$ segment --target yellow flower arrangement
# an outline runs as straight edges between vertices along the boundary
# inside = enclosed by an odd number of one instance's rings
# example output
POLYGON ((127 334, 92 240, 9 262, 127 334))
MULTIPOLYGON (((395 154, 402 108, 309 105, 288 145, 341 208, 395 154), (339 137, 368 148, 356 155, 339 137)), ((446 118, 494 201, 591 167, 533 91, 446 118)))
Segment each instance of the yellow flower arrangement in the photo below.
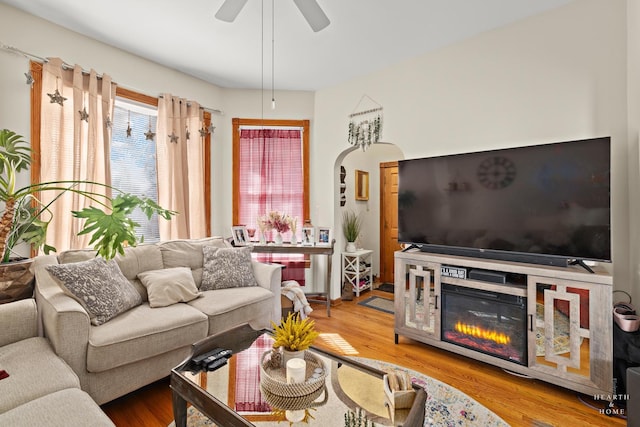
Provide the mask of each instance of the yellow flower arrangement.
POLYGON ((273 345, 274 348, 284 347, 286 350, 293 351, 307 350, 319 334, 314 329, 315 322, 309 318, 301 319, 297 314, 289 313, 286 319, 281 320, 280 325, 271 322, 274 332, 275 341, 273 345))

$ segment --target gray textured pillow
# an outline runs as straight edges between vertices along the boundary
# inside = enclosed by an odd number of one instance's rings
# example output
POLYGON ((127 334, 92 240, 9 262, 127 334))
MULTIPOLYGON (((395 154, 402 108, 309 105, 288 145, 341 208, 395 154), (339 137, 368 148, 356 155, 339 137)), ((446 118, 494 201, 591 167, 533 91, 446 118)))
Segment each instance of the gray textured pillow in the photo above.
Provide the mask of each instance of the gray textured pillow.
POLYGON ((251 262, 251 247, 233 248, 220 248, 209 246, 203 246, 203 259, 204 265, 202 281, 200 288, 201 291, 210 290, 243 287, 257 286, 251 262))
POLYGON ((140 295, 132 284, 125 278, 117 264, 114 260, 106 261, 102 258, 95 258, 87 261, 46 266, 46 270, 53 276, 68 294, 77 300, 83 306, 90 316, 91 323, 97 326, 142 303, 140 295))
POLYGON ((198 291, 198 290, 190 268, 184 267, 171 268, 141 272, 137 276, 147 290, 149 304, 152 308, 168 306, 180 302, 188 302, 202 295, 198 291))

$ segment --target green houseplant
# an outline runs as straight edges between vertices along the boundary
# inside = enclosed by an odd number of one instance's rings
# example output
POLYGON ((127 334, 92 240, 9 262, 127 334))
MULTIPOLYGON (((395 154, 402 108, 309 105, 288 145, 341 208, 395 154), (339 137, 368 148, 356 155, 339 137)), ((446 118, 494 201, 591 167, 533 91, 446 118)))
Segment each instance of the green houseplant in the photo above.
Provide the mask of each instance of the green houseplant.
POLYGON ((347 241, 346 252, 355 252, 356 248, 355 243, 361 231, 362 227, 362 221, 360 215, 350 210, 345 210, 343 214, 342 228, 344 236, 347 241))
POLYGON ((70 212, 74 217, 85 220, 82 230, 78 234, 91 234, 90 244, 104 259, 110 259, 119 253, 124 253, 124 246, 134 246, 139 242, 134 232, 138 224, 128 217, 136 208, 140 208, 149 218, 155 213, 168 220, 175 212, 163 208, 150 199, 126 193, 102 183, 83 181, 57 181, 37 183, 21 187, 16 184, 18 173, 28 168, 31 164, 31 149, 23 137, 8 129, 1 129, 0 134, 0 202, 4 202, 4 209, 0 218, 0 249, 1 263, 7 263, 12 258, 14 247, 21 242, 29 243, 46 254, 56 249, 46 243, 47 228, 51 220, 50 206, 65 192, 73 192, 89 199, 93 205, 78 211, 70 212), (90 184, 110 188, 115 195, 111 197, 81 189, 81 184, 90 184), (50 191, 58 193, 52 202, 46 205, 40 202, 38 194, 50 191))

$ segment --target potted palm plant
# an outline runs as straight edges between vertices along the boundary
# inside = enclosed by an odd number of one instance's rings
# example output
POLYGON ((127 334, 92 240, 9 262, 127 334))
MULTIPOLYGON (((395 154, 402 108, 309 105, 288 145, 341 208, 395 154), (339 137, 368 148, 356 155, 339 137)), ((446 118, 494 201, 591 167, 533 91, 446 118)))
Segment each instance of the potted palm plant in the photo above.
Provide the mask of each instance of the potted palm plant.
POLYGON ((343 218, 342 227, 344 236, 347 241, 346 252, 356 252, 356 247, 355 242, 360 234, 362 227, 362 221, 360 215, 350 210, 343 211, 343 218))
POLYGON ((57 249, 46 243, 47 228, 51 220, 50 206, 65 192, 72 192, 87 198, 95 205, 71 213, 74 217, 85 220, 83 227, 79 233, 91 235, 90 243, 99 256, 109 260, 119 253, 124 253, 124 246, 134 246, 139 242, 134 232, 138 224, 128 216, 138 207, 150 218, 155 213, 168 220, 175 212, 164 209, 152 200, 123 192, 105 184, 85 181, 60 181, 37 183, 21 187, 17 185, 17 175, 31 165, 31 149, 23 137, 8 129, 1 129, 0 134, 0 202, 5 203, 0 218, 0 302, 6 302, 7 294, 27 293, 32 277, 29 273, 30 260, 21 263, 16 262, 14 248, 21 243, 27 243, 47 254, 57 249), (81 184, 91 184, 110 188, 115 195, 111 197, 82 189, 81 184), (38 195, 46 191, 54 191, 57 195, 51 203, 44 204, 39 201, 38 195))

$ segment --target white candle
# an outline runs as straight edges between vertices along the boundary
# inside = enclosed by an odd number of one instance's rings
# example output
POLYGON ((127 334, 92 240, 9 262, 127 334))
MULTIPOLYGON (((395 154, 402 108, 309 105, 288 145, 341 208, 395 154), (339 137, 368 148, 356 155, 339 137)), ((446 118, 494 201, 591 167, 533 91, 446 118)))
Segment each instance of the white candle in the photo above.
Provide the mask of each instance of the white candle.
POLYGON ((298 383, 302 383, 305 381, 306 371, 306 364, 305 360, 297 358, 289 360, 286 365, 286 378, 288 384, 298 383))

